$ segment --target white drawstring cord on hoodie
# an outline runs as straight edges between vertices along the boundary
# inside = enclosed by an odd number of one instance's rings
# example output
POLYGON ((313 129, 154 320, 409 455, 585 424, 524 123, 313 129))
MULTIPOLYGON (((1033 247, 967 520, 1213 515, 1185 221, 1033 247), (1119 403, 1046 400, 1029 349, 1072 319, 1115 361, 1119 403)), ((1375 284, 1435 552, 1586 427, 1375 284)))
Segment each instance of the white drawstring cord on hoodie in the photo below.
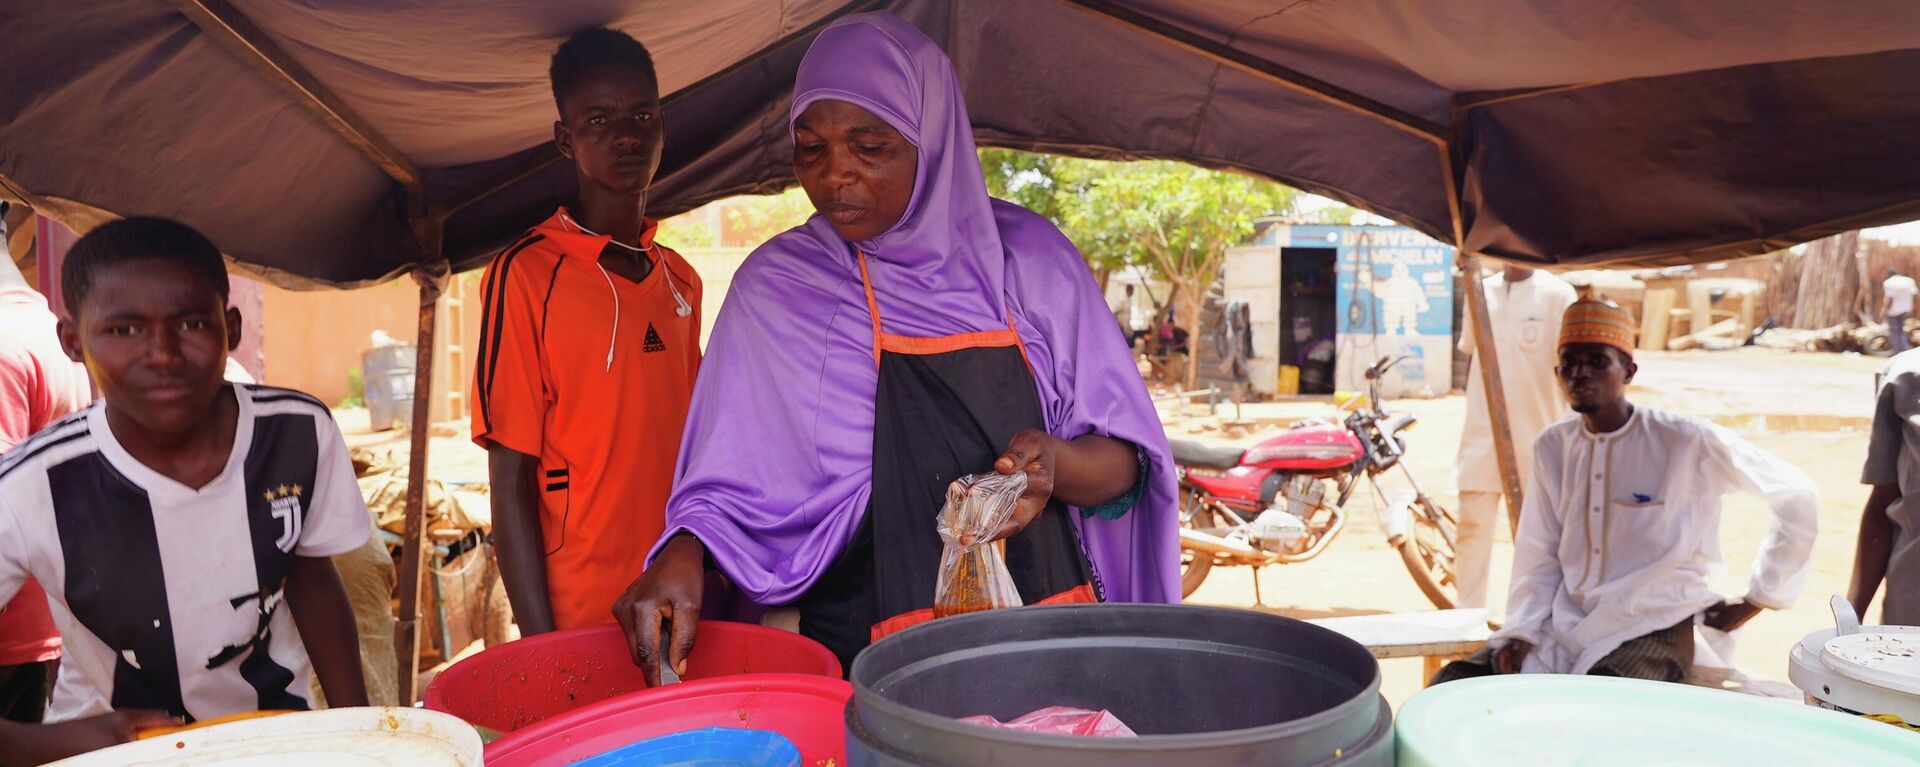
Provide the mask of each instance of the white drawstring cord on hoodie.
MULTIPOLYGON (((603 372, 610 372, 617 341, 620 306, 618 292, 607 270, 596 260, 595 265, 601 272, 613 296, 614 304, 614 321, 610 343, 603 372)), ((678 290, 674 283, 672 271, 667 266, 664 258, 656 258, 655 267, 666 271, 662 276, 676 303, 676 316, 685 317, 691 315, 691 307, 678 290)), ((593 236, 605 236, 584 227, 563 212, 559 216, 565 224, 570 225, 583 233, 593 236)), ((633 246, 608 238, 611 244, 638 253, 649 254, 650 249, 633 246)))
POLYGON ((595 265, 601 272, 613 297, 614 308, 612 332, 603 372, 610 372, 611 364, 613 360, 616 346, 619 326, 620 308, 620 302, 618 292, 607 270, 596 261, 595 265))

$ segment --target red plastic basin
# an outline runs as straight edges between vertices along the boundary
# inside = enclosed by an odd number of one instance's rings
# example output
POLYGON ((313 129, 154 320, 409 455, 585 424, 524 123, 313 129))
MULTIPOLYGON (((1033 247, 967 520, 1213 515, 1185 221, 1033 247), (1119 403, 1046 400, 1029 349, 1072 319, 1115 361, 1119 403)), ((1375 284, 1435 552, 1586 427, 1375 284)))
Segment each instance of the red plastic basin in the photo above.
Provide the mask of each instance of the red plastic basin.
MULTIPOLYGON (((491 648, 448 667, 431 683, 424 695, 424 707, 458 716, 470 723, 506 734, 563 713, 608 699, 646 689, 644 678, 632 661, 623 633, 616 624, 545 633, 491 648)), ((843 672, 837 659, 828 649, 798 634, 757 625, 718 621, 701 621, 694 650, 688 659, 684 682, 753 673, 790 673, 840 678, 843 672)))
POLYGON ((777 732, 792 741, 801 753, 803 767, 845 766, 845 708, 853 690, 846 681, 822 676, 787 674, 755 674, 684 683, 619 697, 556 716, 503 737, 486 747, 484 756, 487 767, 560 767, 633 743, 678 732, 716 726, 777 732))

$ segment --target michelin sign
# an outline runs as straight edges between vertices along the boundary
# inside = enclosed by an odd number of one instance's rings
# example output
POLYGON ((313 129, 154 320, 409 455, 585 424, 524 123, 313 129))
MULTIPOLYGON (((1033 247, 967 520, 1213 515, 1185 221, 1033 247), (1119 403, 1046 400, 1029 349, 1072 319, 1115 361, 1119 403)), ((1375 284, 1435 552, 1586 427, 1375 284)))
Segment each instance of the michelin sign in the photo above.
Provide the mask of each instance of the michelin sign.
POLYGON ((1450 391, 1452 378, 1453 249, 1405 227, 1341 226, 1327 233, 1336 240, 1337 389, 1365 390, 1364 370, 1382 356, 1407 356, 1388 373, 1382 387, 1384 397, 1440 396, 1450 391))

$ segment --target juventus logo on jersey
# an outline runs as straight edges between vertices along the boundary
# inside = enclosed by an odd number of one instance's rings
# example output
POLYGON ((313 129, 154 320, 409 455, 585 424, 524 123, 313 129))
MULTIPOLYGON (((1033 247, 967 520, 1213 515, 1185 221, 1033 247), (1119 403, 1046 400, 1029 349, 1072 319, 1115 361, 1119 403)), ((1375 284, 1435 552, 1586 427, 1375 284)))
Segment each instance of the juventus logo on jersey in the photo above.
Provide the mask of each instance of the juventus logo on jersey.
POLYGON ((275 545, 283 552, 292 552, 300 539, 303 514, 302 504, 303 489, 299 484, 290 486, 282 485, 268 490, 263 494, 270 505, 272 517, 282 523, 282 531, 275 541, 275 545))

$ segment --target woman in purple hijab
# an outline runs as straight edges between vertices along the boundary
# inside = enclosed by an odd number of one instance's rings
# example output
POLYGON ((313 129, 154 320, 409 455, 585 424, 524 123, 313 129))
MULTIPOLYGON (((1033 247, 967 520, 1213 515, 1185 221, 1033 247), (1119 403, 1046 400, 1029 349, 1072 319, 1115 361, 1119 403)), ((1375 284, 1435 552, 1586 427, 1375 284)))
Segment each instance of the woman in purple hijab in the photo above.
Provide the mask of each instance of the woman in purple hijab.
POLYGON ((662 621, 670 621, 670 663, 680 669, 694 641, 694 620, 700 609, 704 568, 716 568, 757 604, 798 606, 802 633, 824 643, 846 662, 873 640, 930 618, 941 545, 934 526, 949 482, 968 473, 1026 471, 1030 483, 1013 522, 999 531, 1024 604, 1101 601, 1174 602, 1179 597, 1175 483, 1165 436, 1124 339, 1080 254, 1042 217, 987 195, 963 98, 951 63, 933 41, 896 16, 875 13, 850 16, 823 30, 799 68, 790 120, 796 174, 819 214, 757 248, 735 275, 696 384, 666 529, 647 569, 614 608, 640 663, 655 680, 662 621))

